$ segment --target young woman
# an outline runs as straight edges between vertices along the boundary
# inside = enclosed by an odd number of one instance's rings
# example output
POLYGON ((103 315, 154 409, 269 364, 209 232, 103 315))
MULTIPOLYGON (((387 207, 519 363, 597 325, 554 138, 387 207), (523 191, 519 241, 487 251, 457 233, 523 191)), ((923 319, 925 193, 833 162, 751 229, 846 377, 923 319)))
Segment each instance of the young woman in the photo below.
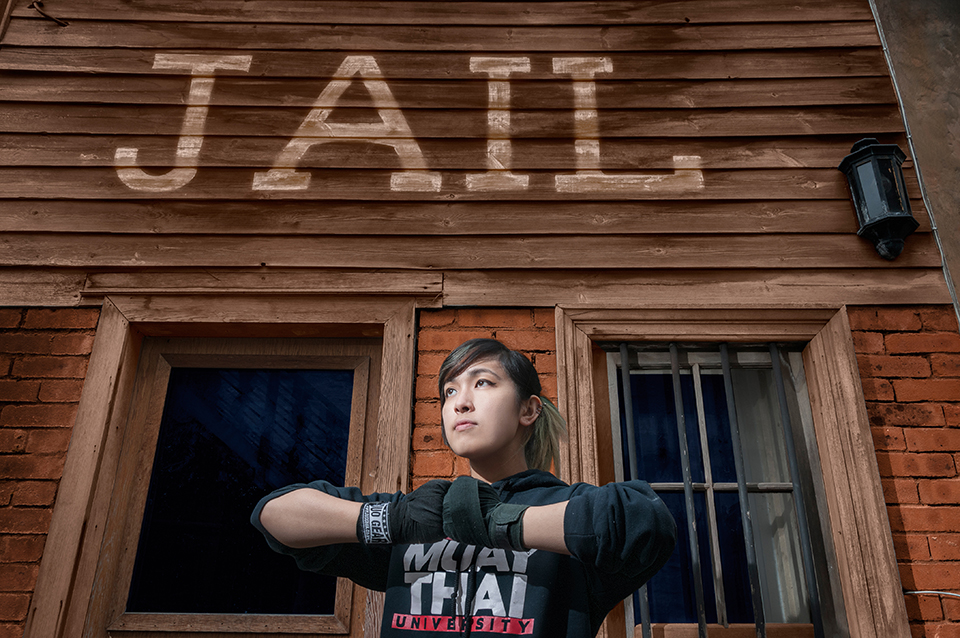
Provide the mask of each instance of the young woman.
POLYGON ((440 370, 439 381, 444 439, 453 452, 470 460, 471 474, 452 481, 431 481, 409 494, 363 494, 355 488, 339 488, 322 481, 282 488, 262 499, 251 518, 274 550, 292 555, 302 569, 347 577, 368 588, 386 592, 381 637, 415 637, 506 634, 551 638, 592 638, 610 609, 643 584, 666 562, 675 544, 675 524, 665 505, 642 480, 598 486, 583 484, 568 485, 547 471, 556 465, 559 439, 566 425, 554 406, 543 396, 537 372, 527 358, 492 339, 475 339, 462 344, 447 357, 440 370))

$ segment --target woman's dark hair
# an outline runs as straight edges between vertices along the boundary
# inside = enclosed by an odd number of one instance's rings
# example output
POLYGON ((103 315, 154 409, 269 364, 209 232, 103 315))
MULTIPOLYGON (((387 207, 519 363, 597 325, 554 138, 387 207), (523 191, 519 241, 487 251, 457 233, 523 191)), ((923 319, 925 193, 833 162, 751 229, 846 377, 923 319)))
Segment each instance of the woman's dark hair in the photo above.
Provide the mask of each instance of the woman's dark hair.
POLYGON ((528 358, 522 354, 508 348, 498 340, 481 338, 466 341, 451 352, 440 367, 438 383, 441 406, 445 403, 444 385, 478 361, 493 359, 501 365, 517 389, 518 402, 537 395, 542 404, 542 410, 532 427, 528 428, 529 434, 524 446, 525 460, 529 468, 551 471, 551 463, 559 476, 559 452, 560 438, 565 432, 566 424, 556 407, 543 395, 538 373, 528 358))

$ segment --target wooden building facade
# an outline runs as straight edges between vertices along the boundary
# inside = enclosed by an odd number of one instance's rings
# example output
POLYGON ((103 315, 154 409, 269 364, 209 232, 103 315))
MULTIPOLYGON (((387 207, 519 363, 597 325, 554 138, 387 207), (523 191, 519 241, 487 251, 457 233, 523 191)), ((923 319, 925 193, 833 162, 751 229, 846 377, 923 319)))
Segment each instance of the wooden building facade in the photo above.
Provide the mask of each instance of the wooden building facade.
MULTIPOLYGON (((286 0, 9 0, 0 35, 0 638, 178 635, 377 635, 378 595, 340 582, 333 612, 320 615, 131 612, 127 599, 170 371, 185 368, 307 369, 321 364, 353 372, 346 478, 366 490, 393 491, 464 471, 441 441, 435 374, 444 354, 468 337, 494 336, 530 355, 570 425, 559 470, 565 480, 601 483, 622 477, 625 456, 617 432, 616 366, 665 349, 778 344, 799 370, 809 492, 805 506, 819 519, 815 542, 827 636, 945 636, 960 630, 957 583, 960 566, 960 335, 939 251, 911 160, 904 164, 917 229, 896 261, 886 261, 860 237, 840 161, 862 137, 909 148, 897 96, 869 0, 748 0, 493 2, 286 0)), ((710 636, 757 635, 753 623, 725 622, 719 610, 710 620, 710 636)), ((767 625, 768 635, 814 635, 815 620, 767 625)), ((697 636, 698 624, 653 621, 654 635, 697 636)), ((602 629, 611 638, 634 631, 629 604, 602 629)))

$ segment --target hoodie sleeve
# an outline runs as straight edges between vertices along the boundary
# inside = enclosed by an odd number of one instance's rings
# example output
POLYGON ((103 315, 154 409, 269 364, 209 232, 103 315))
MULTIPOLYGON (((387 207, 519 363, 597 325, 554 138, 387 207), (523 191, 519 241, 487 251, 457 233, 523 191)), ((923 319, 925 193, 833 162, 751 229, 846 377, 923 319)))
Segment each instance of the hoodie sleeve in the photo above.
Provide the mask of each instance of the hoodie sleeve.
POLYGON ((602 606, 612 606, 640 587, 666 563, 673 551, 676 541, 676 525, 667 507, 645 481, 627 481, 598 487, 583 485, 568 502, 564 520, 565 542, 570 553, 583 564, 593 582, 591 591, 602 606))
POLYGON ((274 491, 260 500, 251 514, 251 524, 263 534, 269 547, 279 553, 291 556, 300 569, 333 576, 341 576, 349 578, 359 585, 378 591, 386 591, 391 545, 369 547, 360 543, 339 544, 306 548, 292 548, 281 543, 265 529, 260 521, 260 513, 267 502, 284 494, 303 488, 315 489, 340 498, 357 502, 394 502, 402 497, 402 493, 389 494, 385 493, 362 494, 358 488, 340 488, 323 481, 316 481, 306 484, 293 484, 274 491))

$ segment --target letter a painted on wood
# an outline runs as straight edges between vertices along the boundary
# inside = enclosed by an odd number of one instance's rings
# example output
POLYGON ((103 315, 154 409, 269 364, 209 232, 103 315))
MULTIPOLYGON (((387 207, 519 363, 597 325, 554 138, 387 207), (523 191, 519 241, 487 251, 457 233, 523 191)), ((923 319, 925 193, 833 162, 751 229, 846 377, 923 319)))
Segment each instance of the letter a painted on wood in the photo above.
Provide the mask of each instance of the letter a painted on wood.
POLYGON ((317 99, 313 108, 287 145, 280 153, 269 171, 255 173, 252 189, 262 191, 293 190, 307 190, 311 180, 311 173, 295 169, 309 148, 314 145, 338 141, 359 141, 392 147, 399 157, 403 170, 391 175, 391 191, 440 191, 441 177, 439 173, 427 171, 426 163, 421 150, 375 60, 372 56, 347 56, 317 99), (355 75, 359 75, 370 95, 381 121, 368 123, 332 123, 327 121, 340 97, 352 82, 355 75))

